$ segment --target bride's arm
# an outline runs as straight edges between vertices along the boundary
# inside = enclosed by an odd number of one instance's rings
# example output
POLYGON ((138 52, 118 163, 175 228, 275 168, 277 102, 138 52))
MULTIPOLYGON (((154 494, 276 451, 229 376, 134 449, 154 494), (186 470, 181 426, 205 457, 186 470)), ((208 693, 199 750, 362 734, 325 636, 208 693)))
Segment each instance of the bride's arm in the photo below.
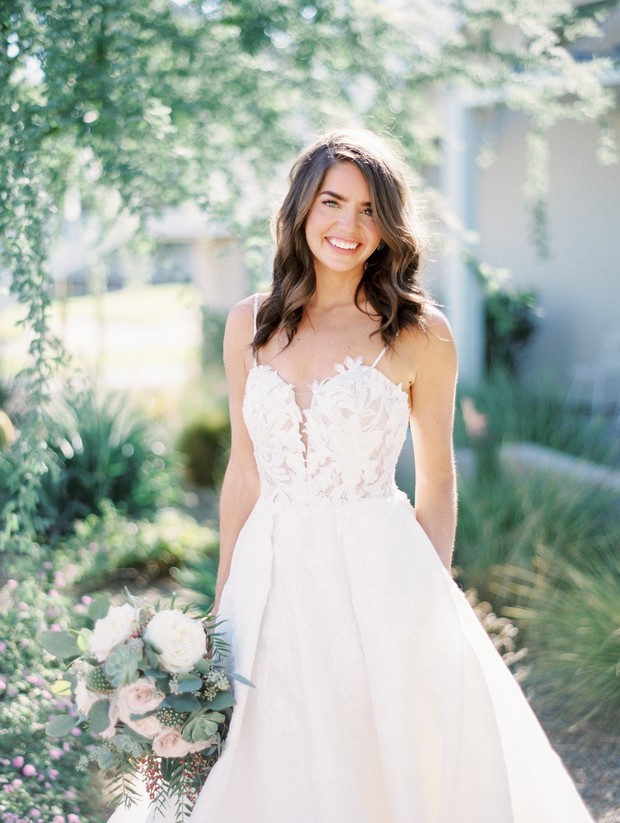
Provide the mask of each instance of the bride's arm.
POLYGON ((457 359, 452 333, 444 316, 435 309, 429 319, 428 335, 418 338, 416 357, 416 378, 412 388, 412 403, 411 426, 414 447, 416 479, 415 492, 415 508, 418 521, 428 536, 445 567, 450 570, 455 535, 457 507, 456 480, 453 446, 453 431, 457 359))
POLYGON ((253 305, 251 297, 232 307, 228 317, 224 340, 224 361, 226 372, 231 423, 231 452, 220 495, 220 555, 213 612, 217 613, 223 588, 229 575, 233 552, 238 535, 259 495, 259 482, 252 444, 243 419, 242 408, 246 379, 252 360, 250 345, 253 335, 253 305))

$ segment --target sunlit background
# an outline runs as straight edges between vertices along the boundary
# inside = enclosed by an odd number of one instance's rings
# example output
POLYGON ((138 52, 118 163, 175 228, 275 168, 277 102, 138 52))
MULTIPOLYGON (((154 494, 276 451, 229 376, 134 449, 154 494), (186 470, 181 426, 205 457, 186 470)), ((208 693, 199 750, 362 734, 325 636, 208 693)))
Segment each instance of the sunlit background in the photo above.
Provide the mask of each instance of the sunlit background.
MULTIPOLYGON (((272 247, 270 225, 296 154, 319 130, 362 126, 391 136, 402 146, 420 215, 431 231, 424 278, 452 324, 461 356, 456 438, 461 499, 454 571, 498 648, 517 673, 599 823, 620 821, 618 724, 620 704, 620 258, 618 244, 620 205, 620 3, 521 0, 271 0, 206 2, 161 0, 4 0, 0 13, 0 711, 0 822, 102 823, 108 814, 88 773, 74 770, 90 741, 48 739, 32 754, 31 733, 40 739, 54 701, 47 686, 60 675, 33 640, 43 626, 74 624, 96 591, 118 595, 124 585, 156 595, 173 589, 208 610, 217 560, 217 498, 230 442, 221 349, 226 312, 238 299, 269 287, 272 247)), ((410 495, 415 481, 410 445, 399 463, 398 481, 410 495)))

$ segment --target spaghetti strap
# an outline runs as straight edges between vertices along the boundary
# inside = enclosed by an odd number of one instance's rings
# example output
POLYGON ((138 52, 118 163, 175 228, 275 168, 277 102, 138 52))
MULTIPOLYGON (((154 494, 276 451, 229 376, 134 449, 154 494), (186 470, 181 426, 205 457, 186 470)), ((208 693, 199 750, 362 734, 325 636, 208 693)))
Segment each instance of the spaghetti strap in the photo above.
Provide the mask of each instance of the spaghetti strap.
MULTIPOLYGON (((257 326, 257 317, 258 309, 259 295, 257 292, 254 296, 253 309, 253 333, 254 337, 256 336, 257 326)), ((256 351, 253 358, 254 367, 258 365, 258 361, 256 351)))
POLYGON ((253 313, 253 332, 256 336, 257 326, 257 317, 258 309, 259 295, 257 292, 254 296, 254 300, 253 305, 254 306, 253 313))
POLYGON ((371 369, 372 368, 376 367, 379 362, 385 354, 387 351, 388 347, 389 346, 385 345, 373 362, 371 365, 371 369))

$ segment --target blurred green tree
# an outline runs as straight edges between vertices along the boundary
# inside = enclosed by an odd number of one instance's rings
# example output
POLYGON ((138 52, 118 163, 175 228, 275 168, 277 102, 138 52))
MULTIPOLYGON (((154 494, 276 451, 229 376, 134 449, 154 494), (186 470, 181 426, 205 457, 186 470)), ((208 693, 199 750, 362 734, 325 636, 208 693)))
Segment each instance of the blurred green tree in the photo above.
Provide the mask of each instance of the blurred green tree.
POLYGON ((449 83, 493 92, 501 104, 529 113, 533 120, 532 167, 539 171, 529 194, 535 210, 544 197, 544 133, 560 117, 603 119, 612 102, 600 79, 610 64, 603 60, 575 61, 568 47, 578 38, 595 34, 597 21, 620 2, 613 0, 576 5, 564 0, 381 0, 56 0, 2 0, 0 9, 0 267, 8 273, 11 290, 27 308, 26 325, 32 333, 31 366, 27 372, 32 417, 13 447, 20 453, 12 483, 13 494, 2 520, 4 542, 32 532, 39 477, 47 471, 46 412, 49 382, 63 356, 47 325, 51 291, 47 263, 51 240, 61 224, 66 194, 77 186, 86 204, 97 204, 105 190, 116 192, 119 207, 143 216, 191 196, 213 213, 258 216, 264 226, 269 203, 251 207, 248 190, 268 191, 272 179, 282 177, 281 166, 316 127, 363 125, 379 130, 388 128, 401 140, 412 168, 420 170, 436 162, 441 141, 432 100, 449 83))

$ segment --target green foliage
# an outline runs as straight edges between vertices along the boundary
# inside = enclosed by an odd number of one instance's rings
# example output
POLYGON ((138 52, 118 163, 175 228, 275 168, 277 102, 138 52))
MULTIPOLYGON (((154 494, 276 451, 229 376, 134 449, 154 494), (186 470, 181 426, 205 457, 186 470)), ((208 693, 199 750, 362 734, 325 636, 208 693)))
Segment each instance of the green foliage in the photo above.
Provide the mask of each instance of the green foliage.
MULTIPOLYGON (((130 515, 139 515, 154 511, 170 499, 172 491, 170 474, 173 470, 170 460, 165 457, 165 449, 142 416, 128 408, 121 397, 107 397, 98 401, 91 392, 86 391, 58 405, 50 419, 47 441, 48 469, 41 478, 36 510, 39 522, 47 538, 54 540, 70 531, 75 520, 102 511, 102 502, 108 500, 130 515)), ((12 478, 19 475, 19 466, 14 465, 19 451, 15 449, 0 472, 0 493, 9 496, 12 492, 12 478)))
POLYGON ((595 34, 596 3, 570 10, 565 3, 541 3, 508 8, 499 0, 486 3, 452 0, 433 8, 424 0, 386 7, 381 4, 266 0, 260 4, 239 0, 207 4, 194 0, 179 4, 162 0, 4 0, 0 12, 0 266, 10 274, 12 292, 27 309, 31 364, 26 373, 30 413, 21 433, 12 495, 5 508, 3 544, 26 557, 28 533, 37 532, 40 479, 47 474, 50 458, 45 445, 50 382, 63 361, 62 349, 50 330, 49 311, 52 288, 47 264, 52 240, 61 223, 67 191, 78 188, 86 211, 118 200, 117 215, 124 209, 144 216, 192 196, 214 215, 231 216, 236 202, 238 224, 263 226, 282 164, 315 128, 347 124, 392 130, 402 141, 409 162, 416 171, 436 162, 440 136, 436 119, 428 104, 428 91, 451 83, 501 91, 503 104, 533 116, 536 138, 530 145, 534 174, 529 195, 532 209, 540 211, 547 185, 544 149, 546 132, 559 118, 601 119, 614 101, 599 79, 610 66, 604 61, 575 61, 565 46, 579 36, 595 34), (512 36, 495 36, 500 17, 512 36), (258 212, 247 204, 260 201, 258 212))
POLYGON ((206 306, 201 306, 201 313, 202 339, 201 358, 203 369, 212 368, 221 368, 223 357, 223 344, 226 319, 226 312, 206 306))
POLYGON ((544 548, 537 553, 532 572, 526 573, 519 569, 512 569, 512 585, 525 605, 505 611, 523 627, 528 648, 529 675, 528 682, 533 685, 541 706, 549 705, 555 709, 561 708, 562 715, 568 723, 583 723, 597 721, 610 731, 620 729, 620 601, 618 594, 620 583, 620 564, 617 554, 617 535, 609 544, 605 562, 596 562, 588 571, 584 571, 583 564, 575 560, 567 560, 557 553, 544 548), (561 693, 562 703, 558 707, 558 697, 561 693))
POLYGON ((493 604, 481 615, 475 599, 472 603, 483 621, 500 628, 499 637, 490 634, 495 643, 501 639, 501 621, 507 619, 520 628, 519 651, 513 646, 505 649, 511 662, 520 661, 526 647, 525 668, 518 671, 533 688, 537 706, 561 713, 564 724, 595 720, 607 726, 616 723, 620 706, 620 614, 617 595, 620 582, 620 567, 616 550, 620 540, 620 522, 610 506, 610 499, 600 491, 541 474, 518 479, 500 472, 485 481, 462 481, 455 561, 462 584, 493 604))
POLYGON ((209 552, 189 561, 181 567, 173 571, 174 578, 181 586, 193 592, 193 601, 200 612, 209 613, 214 603, 217 577, 219 552, 219 543, 211 546, 209 552))
POLYGON ((470 257, 469 265, 476 275, 484 293, 485 363, 487 375, 497 371, 504 372, 513 376, 517 373, 520 354, 536 329, 536 316, 540 314, 535 293, 531 290, 516 290, 508 285, 509 273, 478 262, 470 257))
POLYGON ((564 560, 579 562, 582 569, 587 570, 590 563, 605 562, 609 549, 609 534, 611 529, 620 541, 620 524, 610 515, 610 497, 594 487, 586 487, 544 474, 531 473, 522 479, 500 471, 494 477, 474 480, 461 479, 455 558, 464 587, 477 589, 485 600, 490 600, 496 608, 515 604, 514 592, 505 590, 506 567, 515 565, 528 570, 540 547, 547 547, 564 560))
POLYGON ((205 413, 202 417, 187 424, 180 436, 178 444, 179 451, 184 455, 188 478, 193 483, 212 488, 220 488, 228 458, 230 446, 230 423, 227 413, 212 411, 205 413))
POLYGON ((496 369, 504 370, 513 375, 517 373, 518 354, 529 340, 535 328, 536 297, 532 291, 510 291, 498 289, 487 293, 484 300, 485 324, 485 363, 488 374, 496 369))
POLYGON ((90 514, 86 519, 75 524, 75 534, 62 541, 61 552, 69 561, 77 563, 79 570, 75 583, 81 590, 88 591, 118 584, 121 579, 133 579, 137 577, 143 582, 159 578, 169 570, 213 553, 217 544, 217 537, 210 527, 199 525, 192 517, 177 509, 169 508, 159 510, 152 521, 130 519, 120 513, 110 504, 105 504, 101 515, 90 514))
MULTIPOLYGON (((473 398, 476 408, 487 416, 489 435, 494 443, 509 442, 535 442, 570 454, 597 462, 614 465, 619 455, 618 443, 603 420, 584 418, 577 410, 565 404, 551 385, 536 383, 533 378, 525 382, 516 380, 508 374, 496 371, 485 379, 474 390, 462 389, 461 393, 473 398)), ((469 445, 461 415, 457 415, 455 430, 455 442, 459 445, 469 445)))
MULTIPOLYGON (((41 629, 49 628, 52 624, 67 625, 69 610, 67 598, 51 586, 55 583, 60 586, 65 582, 61 574, 43 570, 36 578, 20 583, 10 580, 0 592, 0 656, 2 671, 0 684, 0 820, 34 820, 33 810, 38 809, 46 821, 57 815, 69 821, 98 820, 95 809, 102 810, 101 795, 93 788, 90 774, 77 768, 93 739, 76 729, 63 744, 47 736, 45 730, 50 715, 66 705, 66 698, 55 697, 50 690, 50 684, 62 677, 62 672, 48 658, 44 659, 35 637, 41 629)), ((73 623, 87 609, 83 603, 74 608, 73 623)), ((77 718, 69 717, 69 723, 74 726, 77 718)))

